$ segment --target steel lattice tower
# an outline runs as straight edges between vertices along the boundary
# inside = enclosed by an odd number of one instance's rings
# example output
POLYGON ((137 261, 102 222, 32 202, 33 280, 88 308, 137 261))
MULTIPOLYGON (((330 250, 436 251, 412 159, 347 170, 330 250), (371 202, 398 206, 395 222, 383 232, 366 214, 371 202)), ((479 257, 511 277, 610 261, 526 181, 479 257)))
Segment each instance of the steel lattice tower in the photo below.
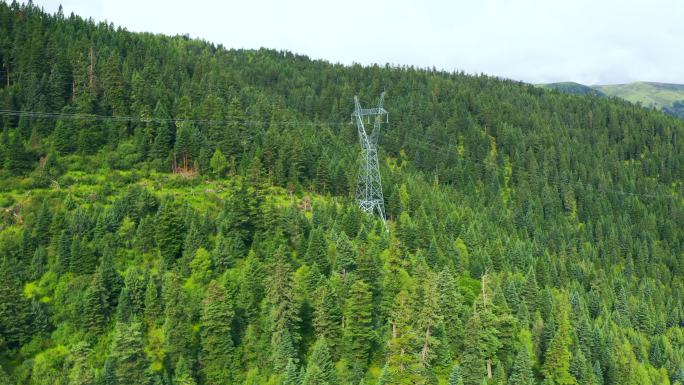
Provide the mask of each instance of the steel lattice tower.
POLYGON ((367 109, 362 109, 359 100, 357 96, 354 97, 355 107, 352 117, 357 126, 361 148, 361 152, 359 158, 359 171, 357 177, 357 184, 356 195, 360 208, 368 213, 377 213, 386 226, 383 194, 382 190, 377 151, 377 145, 381 124, 388 122, 388 112, 383 108, 384 96, 384 91, 380 97, 378 107, 367 109), (373 129, 369 136, 367 133, 364 125, 364 117, 366 117, 368 124, 373 117, 373 129))

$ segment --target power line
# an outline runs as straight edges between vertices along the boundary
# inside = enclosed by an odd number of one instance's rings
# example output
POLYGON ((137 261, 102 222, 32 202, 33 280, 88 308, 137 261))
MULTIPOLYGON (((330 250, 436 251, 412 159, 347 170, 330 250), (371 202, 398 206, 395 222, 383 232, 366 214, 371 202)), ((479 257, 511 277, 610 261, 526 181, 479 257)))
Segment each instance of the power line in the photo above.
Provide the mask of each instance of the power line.
MULTIPOLYGON (((131 122, 150 122, 173 123, 185 122, 201 124, 230 124, 262 127, 271 125, 297 127, 339 127, 353 125, 349 122, 316 122, 280 121, 234 120, 188 119, 123 116, 88 114, 75 114, 17 110, 0 110, 0 115, 9 116, 23 116, 42 119, 62 119, 85 120, 131 122)), ((450 152, 461 159, 465 159, 453 148, 454 144, 433 138, 429 140, 416 138, 411 138, 411 144, 403 144, 399 142, 405 138, 389 132, 382 136, 393 138, 400 147, 416 147, 431 151, 436 151, 441 153, 450 152)), ((597 187, 576 180, 576 183, 600 193, 606 193, 647 198, 674 199, 678 197, 671 195, 649 194, 597 187)), ((466 161, 475 164, 485 165, 484 160, 470 159, 466 161)), ((537 177, 544 177, 539 170, 537 177)))
POLYGON ((174 123, 185 122, 203 124, 231 124, 261 126, 267 126, 271 124, 289 126, 348 126, 352 124, 348 122, 311 122, 289 121, 276 121, 236 120, 189 119, 173 118, 142 117, 126 116, 87 114, 57 113, 30 111, 8 110, 0 110, 0 115, 21 117, 22 116, 45 119, 63 119, 86 120, 113 121, 146 122, 174 123))

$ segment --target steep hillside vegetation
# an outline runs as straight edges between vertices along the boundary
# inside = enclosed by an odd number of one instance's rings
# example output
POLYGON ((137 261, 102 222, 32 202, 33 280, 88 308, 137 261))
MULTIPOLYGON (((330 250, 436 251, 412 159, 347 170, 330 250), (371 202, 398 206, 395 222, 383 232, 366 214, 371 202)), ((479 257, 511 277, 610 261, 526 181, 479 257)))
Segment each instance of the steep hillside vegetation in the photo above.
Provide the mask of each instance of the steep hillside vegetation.
POLYGON ((186 37, 139 34, 61 14, 49 15, 32 6, 0 3, 0 94, 2 125, 0 154, 0 384, 275 384, 510 384, 684 384, 684 121, 613 99, 562 94, 511 81, 412 68, 340 66, 284 52, 231 50, 186 37), (353 200, 358 140, 349 120, 355 93, 368 105, 385 89, 390 122, 380 139, 381 169, 390 229, 358 210, 353 200))

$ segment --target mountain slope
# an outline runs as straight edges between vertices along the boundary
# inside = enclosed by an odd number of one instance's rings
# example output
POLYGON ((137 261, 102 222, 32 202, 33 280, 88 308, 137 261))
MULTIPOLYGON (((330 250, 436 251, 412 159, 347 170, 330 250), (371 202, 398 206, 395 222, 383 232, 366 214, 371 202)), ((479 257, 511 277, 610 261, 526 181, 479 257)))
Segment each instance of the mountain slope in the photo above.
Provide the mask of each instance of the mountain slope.
POLYGON ((553 83, 541 84, 537 85, 546 89, 557 90, 564 93, 582 95, 590 95, 603 96, 604 94, 603 92, 597 89, 579 83, 571 82, 559 82, 557 83, 553 83))
POLYGON ((132 33, 72 16, 45 14, 36 6, 0 3, 0 98, 3 129, 0 144, 0 384, 290 384, 400 384, 489 383, 672 384, 684 382, 684 122, 616 99, 569 95, 491 77, 387 66, 343 66, 273 50, 232 50, 186 37, 132 33), (349 119, 357 93, 366 107, 384 90, 390 121, 379 136, 379 158, 389 227, 358 209, 355 201, 358 137, 349 119))
POLYGON ((647 108, 655 108, 675 117, 684 118, 684 85, 663 83, 647 82, 637 82, 625 84, 601 85, 588 86, 572 82, 555 83, 541 84, 537 86, 547 89, 557 90, 564 93, 573 94, 591 94, 599 96, 606 96, 617 97, 634 103, 638 103, 647 108))
POLYGON ((607 95, 612 96, 619 97, 634 103, 640 103, 647 107, 652 107, 663 110, 676 116, 684 118, 682 107, 684 104, 684 85, 648 82, 635 82, 637 83, 610 85, 601 85, 592 87, 607 95))

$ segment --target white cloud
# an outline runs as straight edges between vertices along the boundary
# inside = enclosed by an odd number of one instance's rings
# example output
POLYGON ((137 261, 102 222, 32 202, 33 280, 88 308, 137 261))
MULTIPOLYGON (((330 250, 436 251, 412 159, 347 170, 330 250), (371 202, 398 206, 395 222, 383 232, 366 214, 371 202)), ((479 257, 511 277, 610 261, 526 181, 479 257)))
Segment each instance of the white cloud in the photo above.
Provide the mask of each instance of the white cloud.
MULTIPOLYGON (((415 1, 399 0, 330 2, 321 0, 270 1, 266 0, 236 1, 148 1, 120 0, 114 1, 62 0, 65 14, 74 13, 100 21, 105 19, 133 31, 146 31, 170 34, 185 33, 233 48, 277 48, 342 63, 393 63, 488 74, 533 82, 576 81, 588 84, 629 82, 639 80, 684 83, 684 3, 680 0, 573 0, 533 0, 415 1)), ((57 10, 60 0, 37 0, 37 4, 52 12, 57 10)))

